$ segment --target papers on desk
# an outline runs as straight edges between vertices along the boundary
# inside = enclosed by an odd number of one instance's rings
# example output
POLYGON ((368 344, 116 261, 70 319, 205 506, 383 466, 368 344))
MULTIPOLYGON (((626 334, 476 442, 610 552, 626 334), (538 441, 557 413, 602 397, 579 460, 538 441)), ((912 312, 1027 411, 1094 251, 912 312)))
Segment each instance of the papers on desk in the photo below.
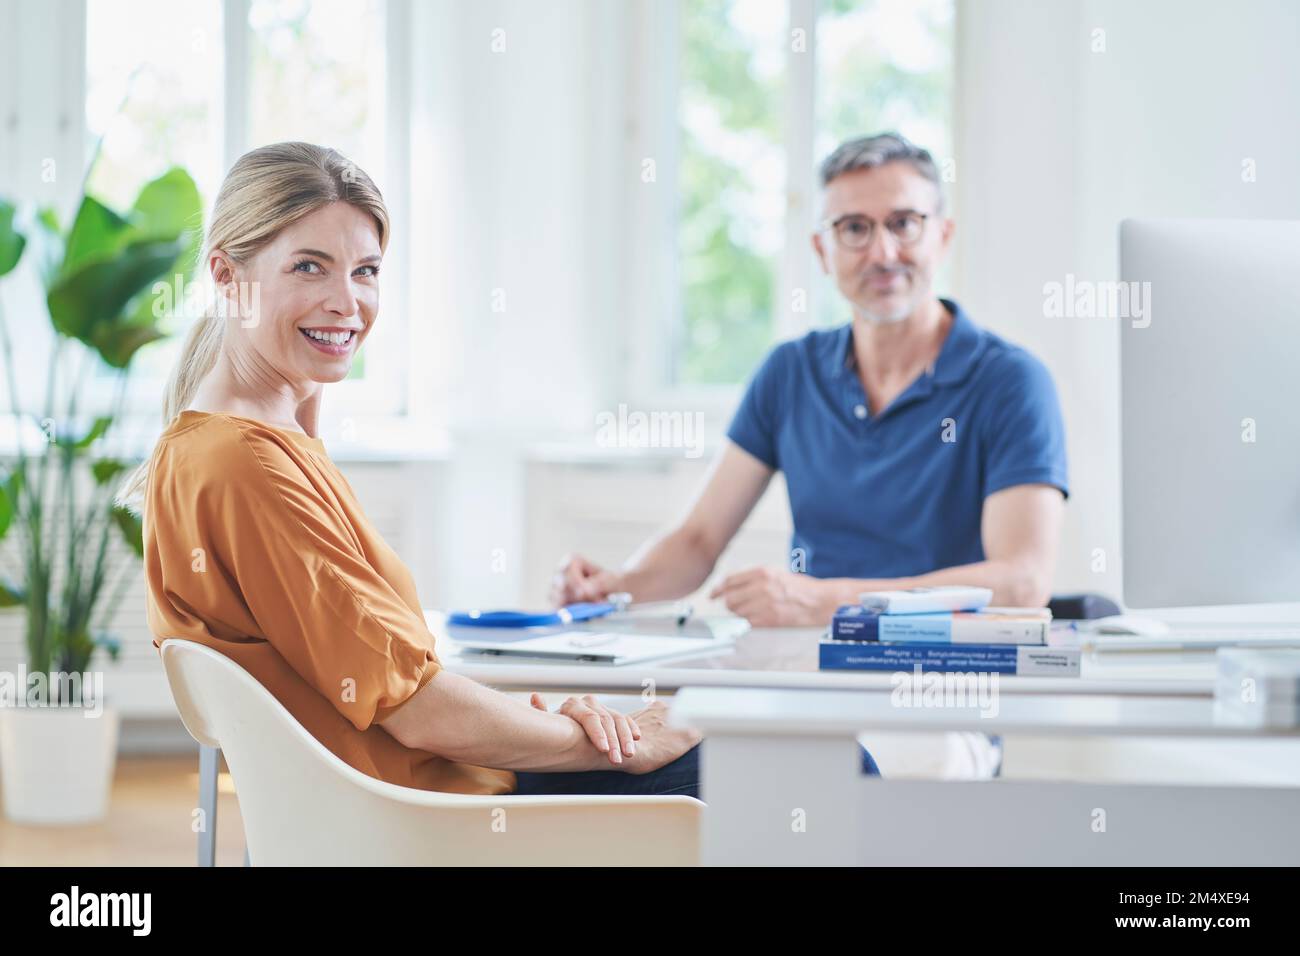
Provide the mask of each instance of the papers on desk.
POLYGON ((581 630, 572 630, 558 633, 504 640, 457 636, 456 645, 463 655, 575 662, 619 666, 714 651, 731 645, 733 641, 727 638, 705 638, 664 636, 581 630))
POLYGON ((1211 652, 1221 647, 1300 648, 1300 630, 1290 627, 1268 629, 1258 628, 1225 628, 1218 629, 1174 631, 1160 635, 1112 635, 1088 633, 1080 629, 1080 638, 1084 650, 1103 652, 1211 652))

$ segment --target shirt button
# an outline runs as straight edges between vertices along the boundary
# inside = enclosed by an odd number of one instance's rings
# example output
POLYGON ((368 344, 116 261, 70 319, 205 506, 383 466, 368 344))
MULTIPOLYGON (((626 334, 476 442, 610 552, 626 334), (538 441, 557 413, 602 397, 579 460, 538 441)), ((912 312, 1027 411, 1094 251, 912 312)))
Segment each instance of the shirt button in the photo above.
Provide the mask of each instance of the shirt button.
POLYGON ((866 418, 868 414, 868 410, 865 405, 859 404, 854 407, 854 414, 858 420, 862 420, 866 418))

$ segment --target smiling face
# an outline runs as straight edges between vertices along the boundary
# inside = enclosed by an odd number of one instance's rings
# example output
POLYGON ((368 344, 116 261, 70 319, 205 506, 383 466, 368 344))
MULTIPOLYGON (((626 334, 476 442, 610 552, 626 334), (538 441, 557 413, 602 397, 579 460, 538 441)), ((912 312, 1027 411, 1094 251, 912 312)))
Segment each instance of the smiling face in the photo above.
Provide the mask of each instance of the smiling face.
POLYGON ((381 253, 377 224, 368 212, 340 200, 326 205, 283 229, 274 239, 244 263, 234 263, 218 249, 210 257, 211 271, 233 314, 238 302, 240 319, 231 328, 226 340, 240 362, 258 375, 269 376, 295 386, 341 381, 349 372, 355 354, 373 326, 378 310, 378 275, 381 253))
POLYGON ((918 311, 932 295, 934 273, 947 255, 954 223, 939 214, 939 190, 907 162, 893 161, 873 168, 859 169, 837 176, 826 186, 823 196, 823 221, 833 222, 845 216, 866 216, 875 223, 869 244, 862 248, 847 248, 837 239, 833 230, 815 234, 811 239, 824 271, 833 276, 842 295, 853 305, 855 314, 876 322, 900 322, 918 311), (883 224, 910 211, 927 216, 917 241, 903 245, 883 224))

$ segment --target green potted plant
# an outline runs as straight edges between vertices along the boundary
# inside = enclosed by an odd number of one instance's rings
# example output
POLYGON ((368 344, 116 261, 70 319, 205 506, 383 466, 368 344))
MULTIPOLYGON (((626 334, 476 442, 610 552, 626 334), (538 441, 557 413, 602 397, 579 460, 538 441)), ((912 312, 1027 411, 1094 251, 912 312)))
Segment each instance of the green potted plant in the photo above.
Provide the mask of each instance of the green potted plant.
POLYGON ((103 673, 91 670, 96 657, 117 658, 118 641, 105 630, 127 588, 140 573, 142 529, 140 517, 114 503, 114 493, 132 464, 105 452, 121 423, 132 362, 140 348, 165 336, 160 321, 173 304, 171 292, 192 273, 201 235, 201 204, 193 179, 181 169, 173 169, 145 185, 129 212, 121 213, 85 194, 69 227, 62 230, 53 211, 44 209, 20 226, 14 205, 0 199, 0 278, 12 273, 28 250, 45 289, 45 308, 54 331, 40 411, 26 409, 15 374, 14 334, 0 300, 0 346, 12 427, 12 445, 0 451, 0 539, 16 537, 17 575, 0 581, 0 607, 22 615, 27 672, 0 676, 0 785, 6 817, 24 823, 75 823, 100 819, 106 812, 116 754, 118 714, 103 698, 103 673), (130 547, 125 556, 109 547, 112 536, 122 535, 130 547), (112 399, 104 399, 103 378, 112 382, 112 399))

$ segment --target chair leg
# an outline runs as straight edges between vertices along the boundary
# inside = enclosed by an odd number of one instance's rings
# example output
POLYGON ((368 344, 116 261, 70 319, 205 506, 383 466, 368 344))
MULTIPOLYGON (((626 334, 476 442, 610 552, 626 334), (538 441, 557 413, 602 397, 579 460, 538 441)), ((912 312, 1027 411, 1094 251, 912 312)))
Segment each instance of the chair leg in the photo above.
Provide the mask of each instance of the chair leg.
POLYGON ((202 867, 214 867, 217 823, 218 772, 220 751, 218 748, 200 745, 200 766, 199 799, 204 827, 198 832, 198 857, 197 866, 202 867))

